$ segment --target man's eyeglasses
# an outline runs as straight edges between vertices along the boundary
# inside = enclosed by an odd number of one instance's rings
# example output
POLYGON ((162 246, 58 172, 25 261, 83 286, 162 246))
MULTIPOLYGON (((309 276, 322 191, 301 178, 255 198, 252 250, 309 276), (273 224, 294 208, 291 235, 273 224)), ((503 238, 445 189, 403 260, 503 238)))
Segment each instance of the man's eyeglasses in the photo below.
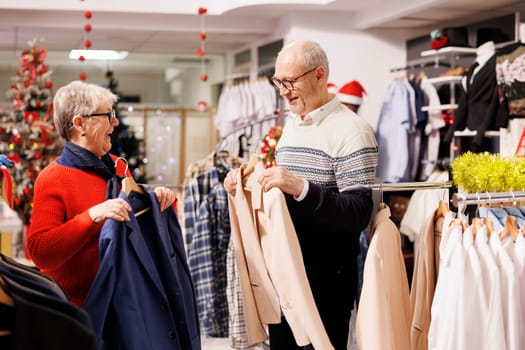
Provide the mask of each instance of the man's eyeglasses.
POLYGON ((272 83, 278 88, 284 87, 285 89, 290 90, 294 90, 294 83, 296 83, 299 79, 308 74, 314 71, 317 67, 317 66, 303 73, 292 79, 287 79, 279 80, 278 78, 274 77, 271 78, 272 83))
POLYGON ((83 117, 87 118, 94 117, 100 117, 104 116, 108 118, 109 123, 112 124, 116 118, 116 114, 115 110, 110 111, 112 112, 99 113, 95 113, 83 116, 83 117))

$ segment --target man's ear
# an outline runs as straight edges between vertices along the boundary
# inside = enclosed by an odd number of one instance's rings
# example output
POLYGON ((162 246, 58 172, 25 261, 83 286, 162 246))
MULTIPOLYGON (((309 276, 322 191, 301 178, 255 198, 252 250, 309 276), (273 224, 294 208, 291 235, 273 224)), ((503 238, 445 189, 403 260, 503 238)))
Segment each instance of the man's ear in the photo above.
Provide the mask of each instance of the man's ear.
POLYGON ((322 78, 326 76, 326 72, 324 67, 323 66, 319 66, 315 71, 315 76, 317 80, 321 80, 322 78))
POLYGON ((81 132, 84 130, 84 118, 83 118, 79 115, 77 115, 72 118, 72 122, 73 128, 81 132))

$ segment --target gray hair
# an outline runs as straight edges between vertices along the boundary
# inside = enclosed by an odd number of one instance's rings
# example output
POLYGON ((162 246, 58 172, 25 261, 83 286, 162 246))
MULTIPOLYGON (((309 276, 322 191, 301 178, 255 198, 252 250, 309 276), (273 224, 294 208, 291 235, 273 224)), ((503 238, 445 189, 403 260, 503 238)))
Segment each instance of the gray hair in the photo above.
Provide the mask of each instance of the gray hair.
POLYGON ((309 40, 296 40, 284 46, 281 51, 288 49, 294 46, 298 46, 299 50, 301 53, 302 68, 306 70, 311 69, 315 67, 320 66, 324 67, 326 74, 327 79, 329 75, 329 65, 327 56, 324 50, 317 42, 309 40))
POLYGON ((55 126, 61 137, 69 141, 71 136, 72 120, 76 115, 85 116, 94 113, 99 106, 103 104, 107 104, 114 105, 119 97, 109 90, 103 87, 94 84, 86 83, 82 81, 74 81, 58 89, 54 97, 53 104, 53 119, 55 126))

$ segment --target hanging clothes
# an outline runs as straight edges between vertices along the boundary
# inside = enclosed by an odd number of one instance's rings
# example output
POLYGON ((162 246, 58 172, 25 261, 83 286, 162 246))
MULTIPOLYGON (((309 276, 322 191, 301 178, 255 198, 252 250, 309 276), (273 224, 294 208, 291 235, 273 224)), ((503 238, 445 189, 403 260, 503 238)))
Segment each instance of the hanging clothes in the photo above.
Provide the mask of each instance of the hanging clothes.
POLYGON ((128 196, 124 191, 118 196, 127 201, 136 212, 148 205, 149 210, 139 216, 130 215, 131 220, 126 222, 111 220, 105 222, 100 235, 100 267, 87 297, 84 307, 90 315, 97 335, 99 350, 117 348, 130 350, 137 349, 166 349, 201 350, 199 326, 193 286, 187 262, 181 231, 176 214, 172 206, 161 212, 154 192, 148 191, 142 186, 145 196, 132 191, 128 196))
POLYGON ((399 232, 396 226, 390 219, 390 209, 385 205, 375 216, 371 225, 371 229, 373 234, 365 262, 363 285, 356 322, 356 333, 359 349, 374 350, 387 350, 410 349, 410 307, 408 283, 404 260, 401 249, 401 241, 399 232))
POLYGON ((0 253, 0 348, 4 350, 62 349, 66 348, 84 350, 97 350, 97 345, 95 332, 88 314, 81 308, 69 302, 63 291, 53 279, 37 270, 21 264, 0 253))
POLYGON ((229 196, 229 201, 234 249, 244 299, 250 343, 259 342, 267 337, 263 325, 281 323, 281 314, 285 317, 299 346, 311 345, 317 349, 334 349, 325 330, 312 295, 303 261, 298 239, 286 205, 284 194, 276 188, 264 193, 257 179, 263 169, 262 164, 258 163, 253 173, 243 180, 243 172, 249 163, 244 163, 238 172, 236 196, 229 196))

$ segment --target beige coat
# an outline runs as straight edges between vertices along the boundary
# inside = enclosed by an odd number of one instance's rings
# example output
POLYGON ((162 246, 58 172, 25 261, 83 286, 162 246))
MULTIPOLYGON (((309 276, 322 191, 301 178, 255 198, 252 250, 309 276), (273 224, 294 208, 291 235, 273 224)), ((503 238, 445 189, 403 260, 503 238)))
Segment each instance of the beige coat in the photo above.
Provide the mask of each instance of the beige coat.
MULTIPOLYGON (((426 350, 428 347, 428 334, 431 317, 430 312, 439 271, 439 249, 443 225, 445 218, 439 216, 436 210, 432 216, 426 222, 420 236, 420 245, 415 257, 414 270, 410 295, 410 299, 412 318, 410 336, 412 350, 426 350)), ((451 221, 453 214, 449 213, 446 220, 447 223, 451 221)))
POLYGON ((373 235, 367 254, 364 267, 363 284, 356 321, 356 336, 359 349, 364 350, 402 350, 410 348, 410 310, 408 284, 403 255, 402 256, 400 234, 396 226, 390 219, 390 209, 386 206, 376 214, 371 226, 373 235))
POLYGON ((283 193, 279 189, 274 188, 264 193, 256 178, 263 169, 258 166, 243 185, 242 172, 247 165, 245 162, 238 173, 236 193, 235 197, 228 195, 231 224, 231 233, 243 296, 249 343, 254 344, 260 341, 263 336, 263 324, 280 323, 281 311, 289 324, 298 345, 303 346, 311 343, 317 349, 328 350, 333 349, 317 310, 308 282, 296 233, 288 211, 283 193))

